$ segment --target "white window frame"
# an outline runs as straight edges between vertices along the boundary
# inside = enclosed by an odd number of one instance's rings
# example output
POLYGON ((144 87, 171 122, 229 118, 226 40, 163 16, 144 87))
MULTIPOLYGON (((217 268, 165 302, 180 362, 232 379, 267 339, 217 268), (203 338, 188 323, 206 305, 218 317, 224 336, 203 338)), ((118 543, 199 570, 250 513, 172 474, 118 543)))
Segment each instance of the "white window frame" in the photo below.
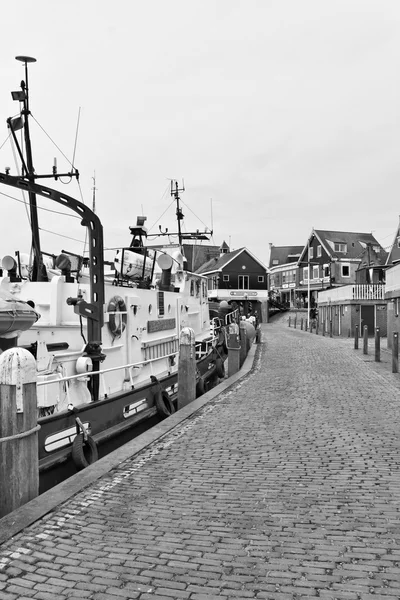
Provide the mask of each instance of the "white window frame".
POLYGON ((334 251, 337 252, 346 253, 347 251, 347 244, 343 243, 334 243, 334 251))
POLYGON ((229 280, 229 274, 223 274, 223 280, 224 282, 228 282, 229 280))
POLYGON ((309 277, 309 272, 308 267, 303 267, 303 279, 304 281, 308 281, 309 277))
POLYGON ((341 277, 345 278, 350 277, 350 264, 348 263, 344 263, 342 264, 341 265, 341 277), (344 275, 343 271, 344 267, 347 267, 349 271, 349 273, 348 275, 344 275))
POLYGON ((317 257, 321 257, 322 255, 322 247, 323 246, 319 245, 317 247, 317 257))
POLYGON ((313 257, 313 247, 309 247, 309 259, 312 259, 313 257))
POLYGON ((319 265, 313 265, 312 278, 314 280, 319 278, 319 265))
POLYGON ((258 283, 262 283, 266 280, 265 279, 263 275, 258 275, 258 283))
POLYGON ((238 278, 238 289, 248 290, 249 288, 249 276, 247 275, 239 275, 238 278), (242 285, 239 284, 242 282, 242 285))

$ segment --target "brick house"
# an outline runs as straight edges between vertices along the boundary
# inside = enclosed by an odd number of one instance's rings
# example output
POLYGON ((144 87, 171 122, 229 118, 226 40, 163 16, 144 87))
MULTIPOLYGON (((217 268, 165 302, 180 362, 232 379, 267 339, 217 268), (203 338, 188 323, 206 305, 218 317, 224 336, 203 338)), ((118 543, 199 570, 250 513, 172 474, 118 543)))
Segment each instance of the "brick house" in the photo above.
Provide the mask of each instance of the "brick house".
POLYGON ((324 273, 324 282, 329 289, 323 290, 318 281, 314 289, 317 293, 317 299, 320 322, 327 332, 332 321, 333 335, 353 336, 358 324, 360 336, 364 326, 368 326, 368 334, 372 336, 376 327, 380 327, 381 335, 387 335, 387 304, 385 298, 385 268, 387 253, 371 233, 337 232, 316 230, 314 238, 310 237, 310 270, 312 265, 312 278, 319 273, 324 273), (322 249, 317 249, 320 241, 322 249), (317 261, 318 255, 322 265, 317 261))
POLYGON ((267 280, 268 268, 245 247, 230 252, 228 246, 224 243, 221 247, 220 256, 212 259, 195 271, 208 278, 208 295, 209 301, 218 302, 224 300, 234 307, 239 307, 242 313, 257 312, 260 321, 268 321, 268 285, 267 280))

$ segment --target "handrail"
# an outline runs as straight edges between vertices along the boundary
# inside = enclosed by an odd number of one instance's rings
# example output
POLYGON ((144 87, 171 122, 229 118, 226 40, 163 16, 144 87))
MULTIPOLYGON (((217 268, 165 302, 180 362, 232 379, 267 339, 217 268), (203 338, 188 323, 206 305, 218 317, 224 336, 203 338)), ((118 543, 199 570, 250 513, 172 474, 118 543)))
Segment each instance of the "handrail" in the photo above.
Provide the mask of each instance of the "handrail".
MULTIPOLYGON (((42 386, 57 383, 71 381, 77 379, 98 375, 102 376, 106 373, 124 369, 129 369, 138 368, 142 365, 144 365, 177 355, 179 351, 175 351, 166 355, 134 363, 119 366, 97 371, 90 371, 80 374, 63 377, 46 381, 37 382, 37 386, 42 386)), ((212 344, 216 337, 206 343, 212 344)), ((201 341, 197 346, 201 345, 201 341)))
POLYGON ((138 368, 142 365, 144 365, 178 354, 178 351, 152 359, 145 360, 140 362, 124 365, 103 370, 95 371, 89 371, 81 374, 64 377, 54 380, 47 381, 37 382, 37 386, 39 386, 51 384, 77 379, 94 375, 102 375, 109 372, 116 371, 122 369, 134 368, 138 368))

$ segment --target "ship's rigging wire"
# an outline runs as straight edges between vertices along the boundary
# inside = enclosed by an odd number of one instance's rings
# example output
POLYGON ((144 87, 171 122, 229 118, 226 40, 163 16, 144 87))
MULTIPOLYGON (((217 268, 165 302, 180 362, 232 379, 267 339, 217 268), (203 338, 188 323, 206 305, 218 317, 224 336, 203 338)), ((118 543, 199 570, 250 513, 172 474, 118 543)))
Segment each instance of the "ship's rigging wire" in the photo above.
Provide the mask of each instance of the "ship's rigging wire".
POLYGON ((11 135, 11 131, 8 136, 0 147, 0 151, 7 142, 10 139, 11 135))
POLYGON ((79 107, 78 114, 77 124, 75 138, 74 148, 72 160, 72 167, 75 168, 74 166, 76 150, 77 146, 77 142, 79 129, 80 117, 81 107, 79 107))
MULTIPOLYGON (((175 199, 174 198, 162 214, 154 223, 149 229, 148 231, 150 234, 150 232, 165 214, 174 203, 175 201, 175 199)), ((161 198, 160 198, 159 202, 161 202, 167 193, 169 189, 169 185, 167 185, 166 188, 163 193, 161 198)))
POLYGON ((39 227, 39 230, 44 232, 52 234, 60 237, 74 241, 81 243, 83 243, 83 240, 64 235, 64 234, 57 233, 57 232, 45 229, 41 227, 39 227))
POLYGON ((54 141, 51 137, 46 131, 40 124, 35 117, 31 114, 32 119, 33 119, 43 132, 50 140, 62 155, 65 158, 72 168, 74 168, 74 166, 68 158, 64 153, 54 141))
MULTIPOLYGON (((79 215, 75 215, 62 212, 40 206, 37 206, 38 210, 42 210, 43 211, 61 215, 80 220, 83 218, 79 215)), ((29 203, 25 200, 22 200, 15 197, 7 194, 3 192, 0 192, 0 195, 4 196, 17 202, 25 204, 26 209, 27 208, 29 203)), ((24 192, 22 189, 21 191, 24 196, 24 192)), ((29 214, 28 217, 29 219, 29 214)))

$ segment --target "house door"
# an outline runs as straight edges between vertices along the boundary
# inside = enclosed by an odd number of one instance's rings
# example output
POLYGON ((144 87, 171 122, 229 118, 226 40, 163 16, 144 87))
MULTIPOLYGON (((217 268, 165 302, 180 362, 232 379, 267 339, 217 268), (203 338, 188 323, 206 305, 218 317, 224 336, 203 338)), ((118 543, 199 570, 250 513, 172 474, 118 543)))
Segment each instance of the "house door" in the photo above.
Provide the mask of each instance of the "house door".
POLYGON ((361 334, 363 336, 364 326, 368 325, 368 335, 374 335, 374 305, 364 305, 366 306, 361 305, 361 334))
POLYGON ((238 278, 238 289, 249 289, 249 276, 245 275, 239 275, 238 278))

